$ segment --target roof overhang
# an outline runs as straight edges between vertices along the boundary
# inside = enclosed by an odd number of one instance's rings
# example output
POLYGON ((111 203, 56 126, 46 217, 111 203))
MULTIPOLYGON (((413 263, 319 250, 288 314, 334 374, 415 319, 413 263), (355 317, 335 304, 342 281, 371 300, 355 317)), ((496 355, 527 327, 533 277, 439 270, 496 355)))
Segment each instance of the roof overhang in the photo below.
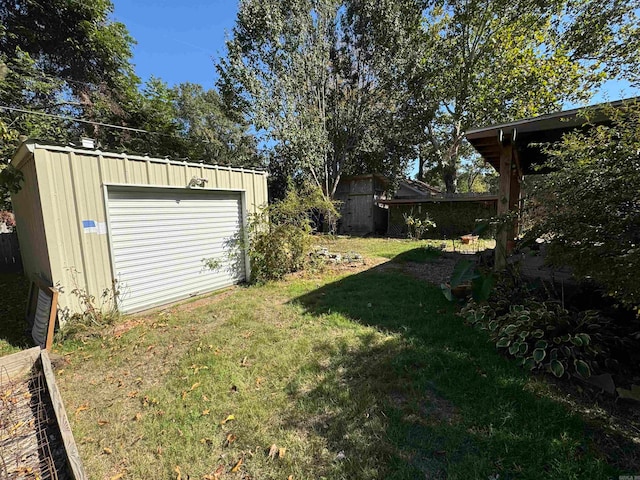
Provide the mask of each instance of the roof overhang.
POLYGON ((587 107, 557 112, 535 117, 497 125, 469 130, 465 134, 466 138, 484 159, 499 172, 500 153, 505 142, 511 142, 517 150, 522 168, 524 173, 533 173, 535 165, 542 165, 546 158, 539 144, 552 143, 560 140, 565 133, 578 129, 585 129, 591 125, 608 123, 605 108, 610 107, 616 108, 639 101, 640 97, 636 97, 587 107))

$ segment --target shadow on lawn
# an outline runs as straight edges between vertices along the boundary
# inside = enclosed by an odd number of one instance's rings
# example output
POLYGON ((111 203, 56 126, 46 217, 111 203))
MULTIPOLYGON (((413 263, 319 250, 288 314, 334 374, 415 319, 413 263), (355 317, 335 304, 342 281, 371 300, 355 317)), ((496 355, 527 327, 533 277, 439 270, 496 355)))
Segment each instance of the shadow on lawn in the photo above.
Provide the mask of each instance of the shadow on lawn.
POLYGON ((22 274, 14 273, 0 273, 0 356, 3 349, 2 341, 6 342, 10 347, 21 348, 31 347, 31 343, 25 335, 26 324, 24 320, 29 289, 29 282, 22 274))
POLYGON ((322 346, 332 359, 330 364, 311 366, 322 380, 311 392, 295 384, 288 388, 300 407, 300 413, 290 419, 292 427, 312 429, 325 438, 335 457, 331 470, 348 478, 499 478, 583 478, 606 478, 639 465, 637 445, 617 439, 618 452, 608 452, 607 459, 593 448, 593 434, 577 416, 570 415, 563 406, 526 388, 527 376, 515 364, 500 356, 484 335, 463 324, 437 287, 393 271, 383 265, 359 274, 349 276, 295 299, 308 313, 341 322, 331 313, 339 313, 353 321, 380 329, 386 336, 371 334, 361 336, 359 347, 328 343, 322 346))

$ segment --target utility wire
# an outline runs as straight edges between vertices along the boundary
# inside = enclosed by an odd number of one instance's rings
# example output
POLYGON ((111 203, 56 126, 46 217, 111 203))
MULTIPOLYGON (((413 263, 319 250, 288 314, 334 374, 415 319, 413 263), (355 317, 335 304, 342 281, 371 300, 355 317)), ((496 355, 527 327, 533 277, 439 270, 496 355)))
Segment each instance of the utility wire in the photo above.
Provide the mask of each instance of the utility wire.
POLYGON ((154 135, 163 136, 178 139, 181 137, 176 137, 169 134, 158 132, 154 132, 142 129, 122 126, 93 121, 67 116, 35 111, 0 105, 0 109, 16 112, 42 116, 87 124, 135 132, 140 133, 146 133, 154 135))
POLYGON ((171 138, 177 140, 203 144, 212 144, 211 140, 202 140, 196 141, 159 132, 155 132, 136 128, 122 126, 80 119, 68 116, 59 115, 40 112, 1 105, 0 104, 0 109, 10 111, 36 115, 76 122, 81 123, 129 131, 140 133, 144 133, 171 138))

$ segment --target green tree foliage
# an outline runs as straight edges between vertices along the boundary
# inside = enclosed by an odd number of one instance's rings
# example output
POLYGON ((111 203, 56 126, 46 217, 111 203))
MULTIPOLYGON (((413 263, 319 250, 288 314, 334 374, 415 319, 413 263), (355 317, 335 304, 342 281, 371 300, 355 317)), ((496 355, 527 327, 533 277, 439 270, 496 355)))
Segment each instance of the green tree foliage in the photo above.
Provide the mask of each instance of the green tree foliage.
POLYGON ((556 263, 571 266, 577 275, 592 278, 605 287, 610 295, 629 305, 640 306, 640 184, 640 104, 634 102, 622 108, 605 110, 611 123, 596 126, 585 132, 577 131, 565 135, 561 142, 548 148, 550 173, 541 177, 532 195, 540 211, 535 232, 549 239, 549 258, 556 263))
POLYGON ((470 147, 463 141, 463 133, 470 128, 539 115, 560 109, 565 102, 580 102, 588 99, 594 87, 605 79, 616 75, 637 73, 638 45, 638 30, 635 11, 638 7, 638 1, 626 2, 599 0, 533 2, 529 0, 475 0, 469 1, 439 0, 428 3, 424 15, 427 45, 423 62, 425 75, 429 80, 424 107, 428 119, 425 138, 420 157, 420 171, 434 170, 443 181, 448 192, 455 191, 460 160, 468 156, 470 147))
POLYGON ((187 138, 187 155, 190 159, 195 160, 235 166, 262 166, 263 161, 258 151, 255 137, 249 133, 248 126, 241 117, 225 107, 219 94, 216 90, 205 90, 201 85, 190 83, 184 83, 175 87, 175 104, 176 108, 175 117, 179 123, 181 135, 187 138))
POLYGON ((412 158, 417 131, 410 120, 410 100, 408 84, 410 69, 407 59, 393 54, 408 37, 405 18, 415 20, 419 16, 404 17, 398 2, 385 1, 388 10, 373 2, 343 2, 336 0, 257 1, 248 0, 241 3, 232 39, 227 43, 228 55, 219 65, 221 91, 226 102, 245 113, 270 148, 270 168, 281 180, 290 177, 308 179, 321 188, 325 195, 332 196, 342 175, 376 172, 393 175, 403 172, 412 158), (387 50, 377 42, 382 41, 385 33, 387 50), (395 59, 404 60, 401 66, 395 59), (394 82, 401 78, 404 83, 394 82))
POLYGON ((475 155, 471 160, 463 161, 458 169, 457 190, 460 193, 497 193, 499 176, 498 173, 479 156, 475 155))
MULTIPOLYGON (((0 77, 0 101, 3 105, 59 115, 78 115, 88 119, 106 121, 121 117, 121 110, 135 93, 138 80, 130 63, 132 39, 123 24, 108 19, 114 8, 109 0, 82 2, 77 0, 27 1, 1 0, 0 5, 0 66, 3 73, 0 77)), ((2 115, 5 123, 12 126, 14 132, 63 142, 84 133, 96 136, 95 128, 43 117, 3 111, 2 115)), ((11 153, 3 149, 3 158, 11 153)), ((7 149, 12 150, 16 145, 10 145, 7 149)))

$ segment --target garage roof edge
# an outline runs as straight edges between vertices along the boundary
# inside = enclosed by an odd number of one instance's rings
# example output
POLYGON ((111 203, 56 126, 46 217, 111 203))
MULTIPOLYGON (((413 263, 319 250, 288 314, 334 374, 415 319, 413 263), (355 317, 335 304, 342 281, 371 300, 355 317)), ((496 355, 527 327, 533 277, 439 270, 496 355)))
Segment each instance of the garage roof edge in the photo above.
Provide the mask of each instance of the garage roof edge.
POLYGON ((96 149, 88 149, 42 143, 35 140, 26 140, 19 148, 13 158, 12 162, 18 158, 16 168, 20 163, 25 154, 20 154, 22 150, 26 148, 29 152, 33 153, 38 149, 53 151, 73 153, 84 155, 88 155, 118 158, 140 161, 147 161, 181 166, 202 167, 208 169, 226 170, 244 173, 251 173, 263 175, 268 175, 267 171, 248 168, 226 166, 192 162, 180 161, 140 155, 131 155, 124 153, 109 152, 96 149))

